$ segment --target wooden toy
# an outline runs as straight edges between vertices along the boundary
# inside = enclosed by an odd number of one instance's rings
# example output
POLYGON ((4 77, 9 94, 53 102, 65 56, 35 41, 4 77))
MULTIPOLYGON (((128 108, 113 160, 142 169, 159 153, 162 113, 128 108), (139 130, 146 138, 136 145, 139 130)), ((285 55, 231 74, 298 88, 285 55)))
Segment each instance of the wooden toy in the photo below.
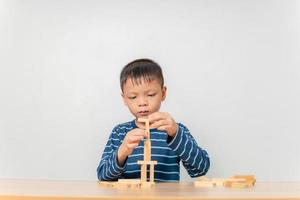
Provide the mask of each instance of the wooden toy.
POLYGON ((255 184, 256 180, 254 175, 236 175, 231 178, 232 179, 234 180, 228 180, 224 182, 224 186, 226 187, 237 188, 244 188, 253 187, 255 184), (240 179, 245 179, 241 181, 240 179))
POLYGON ((194 185, 197 187, 212 187, 216 186, 216 183, 212 181, 212 180, 205 176, 202 176, 198 178, 197 181, 194 181, 194 185))
POLYGON ((141 188, 142 186, 142 184, 140 179, 120 179, 117 181, 102 181, 101 180, 100 185, 107 187, 109 187, 121 189, 124 188, 122 189, 127 189, 132 188, 130 189, 141 188))
POLYGON ((100 184, 106 187, 128 188, 145 188, 150 187, 155 184, 154 179, 154 167, 157 163, 157 161, 152 161, 151 158, 151 146, 150 133, 150 129, 149 120, 144 118, 140 118, 139 117, 138 122, 144 122, 145 124, 146 138, 144 141, 144 160, 139 160, 137 163, 142 166, 141 167, 141 179, 120 179, 116 182, 108 181, 101 181, 100 184), (150 166, 150 173, 149 182, 147 182, 147 166, 150 166))
POLYGON ((147 182, 147 166, 150 165, 150 183, 153 184, 154 184, 154 165, 158 164, 157 163, 157 161, 151 161, 151 146, 150 133, 150 129, 149 120, 144 118, 140 118, 139 117, 138 122, 144 122, 145 124, 146 136, 147 136, 145 140, 144 141, 144 160, 142 161, 138 161, 138 165, 139 163, 141 166, 141 181, 143 182, 147 182))
POLYGON ((254 175, 236 175, 232 177, 225 179, 219 178, 215 178, 211 179, 204 176, 200 177, 195 181, 194 180, 194 185, 197 187, 210 187, 221 186, 233 188, 242 188, 253 187, 256 181, 254 175))

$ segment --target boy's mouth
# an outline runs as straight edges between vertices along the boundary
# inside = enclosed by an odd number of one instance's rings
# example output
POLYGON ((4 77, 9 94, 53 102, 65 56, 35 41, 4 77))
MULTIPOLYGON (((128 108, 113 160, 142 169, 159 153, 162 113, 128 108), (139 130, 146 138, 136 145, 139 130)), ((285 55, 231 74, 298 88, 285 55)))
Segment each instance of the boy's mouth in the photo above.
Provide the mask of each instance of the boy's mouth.
POLYGON ((139 111, 138 114, 142 116, 147 116, 149 113, 149 111, 139 111))

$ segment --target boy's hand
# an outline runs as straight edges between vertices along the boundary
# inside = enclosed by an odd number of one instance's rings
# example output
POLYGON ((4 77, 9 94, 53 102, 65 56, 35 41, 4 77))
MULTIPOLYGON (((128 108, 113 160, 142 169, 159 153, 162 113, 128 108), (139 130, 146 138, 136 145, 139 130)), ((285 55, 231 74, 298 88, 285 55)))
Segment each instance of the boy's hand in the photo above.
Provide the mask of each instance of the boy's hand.
POLYGON ((117 159, 118 157, 118 164, 121 166, 123 166, 125 161, 129 155, 131 155, 134 149, 139 145, 140 141, 146 137, 146 133, 145 130, 137 128, 135 128, 127 133, 123 141, 118 150, 117 159))
POLYGON ((150 114, 148 117, 150 125, 150 128, 156 128, 159 130, 166 131, 170 137, 174 137, 177 131, 177 125, 175 121, 171 116, 169 113, 161 112, 157 112, 150 114))

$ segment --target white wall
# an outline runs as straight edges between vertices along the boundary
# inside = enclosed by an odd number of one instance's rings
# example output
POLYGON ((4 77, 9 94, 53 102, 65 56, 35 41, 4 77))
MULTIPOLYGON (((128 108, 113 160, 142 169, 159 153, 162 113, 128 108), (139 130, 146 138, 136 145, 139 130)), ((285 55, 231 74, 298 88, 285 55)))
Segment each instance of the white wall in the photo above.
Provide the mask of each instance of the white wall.
MULTIPOLYGON (((300 1, 162 1, 70 1, 34 1, 0 0, 0 178, 96 180, 96 169, 104 146, 113 126, 132 119, 121 99, 118 79, 121 68, 128 62, 136 58, 149 57, 160 63, 164 71, 169 94, 162 110, 171 113, 175 119, 186 124, 200 145, 208 150, 211 158, 211 168, 208 175, 212 177, 227 177, 238 173, 255 174, 258 180, 300 180, 300 127, 300 53, 300 1)), ((182 172, 183 180, 190 180, 185 172, 182 172)))

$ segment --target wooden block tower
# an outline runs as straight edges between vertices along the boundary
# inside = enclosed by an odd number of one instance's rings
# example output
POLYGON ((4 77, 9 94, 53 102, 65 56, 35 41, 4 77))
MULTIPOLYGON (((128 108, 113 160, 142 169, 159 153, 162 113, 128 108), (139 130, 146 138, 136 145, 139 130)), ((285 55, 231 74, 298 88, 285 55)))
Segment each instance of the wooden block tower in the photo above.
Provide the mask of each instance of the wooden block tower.
POLYGON ((144 160, 141 160, 137 162, 141 167, 141 179, 118 179, 118 182, 110 181, 111 182, 102 181, 100 182, 102 186, 111 187, 123 188, 121 187, 129 188, 139 188, 150 187, 155 184, 154 183, 154 167, 157 163, 157 161, 152 161, 151 158, 151 145, 150 134, 149 119, 140 118, 139 117, 138 122, 144 122, 145 124, 145 129, 147 137, 144 141, 144 160), (147 182, 147 166, 150 165, 150 180, 151 181, 147 182))
POLYGON ((138 164, 141 165, 141 181, 143 182, 147 182, 147 166, 150 165, 150 183, 154 183, 154 165, 158 164, 157 163, 157 161, 151 161, 151 146, 150 133, 149 120, 144 118, 140 118, 139 117, 138 122, 144 122, 145 124, 145 128, 147 137, 144 141, 144 160, 142 161, 138 161, 138 164))

